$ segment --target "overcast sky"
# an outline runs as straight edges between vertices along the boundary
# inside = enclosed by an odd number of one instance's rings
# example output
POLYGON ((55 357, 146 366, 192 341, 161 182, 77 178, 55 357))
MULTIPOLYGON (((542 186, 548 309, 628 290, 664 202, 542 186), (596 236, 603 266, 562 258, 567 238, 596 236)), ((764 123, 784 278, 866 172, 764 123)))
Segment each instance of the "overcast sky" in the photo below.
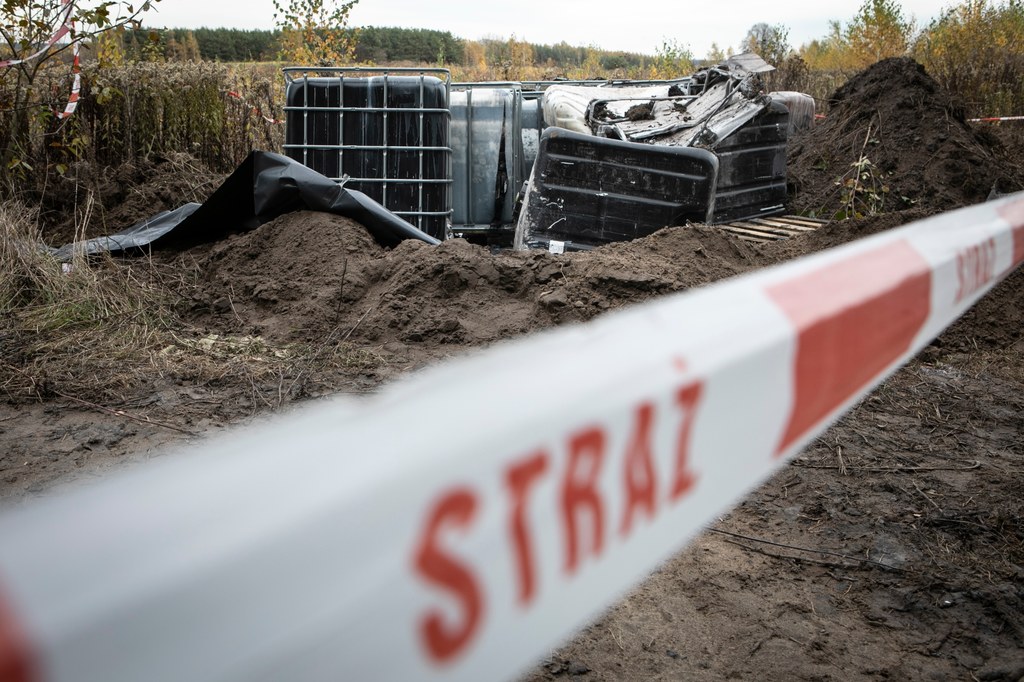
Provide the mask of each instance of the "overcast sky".
MULTIPOLYGON (((489 0, 451 0, 432 3, 421 0, 359 0, 352 13, 351 25, 395 26, 446 30, 461 38, 504 37, 512 36, 535 43, 551 44, 563 41, 575 45, 592 45, 611 50, 623 50, 653 54, 666 38, 688 47, 698 57, 705 55, 713 41, 721 47, 736 47, 753 24, 761 22, 788 26, 791 45, 795 47, 826 34, 829 19, 848 21, 864 0, 832 0, 823 3, 804 0, 740 0, 701 2, 674 0, 651 0, 615 3, 578 0, 517 0, 508 3, 489 0)), ((273 28, 273 0, 161 0, 146 18, 146 25, 170 27, 227 27, 251 29, 273 28)), ((903 11, 925 24, 953 3, 949 0, 902 0, 903 11)))

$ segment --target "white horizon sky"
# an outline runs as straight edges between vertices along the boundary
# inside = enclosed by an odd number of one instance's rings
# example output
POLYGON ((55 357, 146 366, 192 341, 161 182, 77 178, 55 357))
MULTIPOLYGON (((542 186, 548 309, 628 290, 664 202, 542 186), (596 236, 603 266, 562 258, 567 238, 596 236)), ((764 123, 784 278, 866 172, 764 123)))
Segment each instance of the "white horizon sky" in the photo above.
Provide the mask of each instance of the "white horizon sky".
MULTIPOLYGON (((514 34, 518 39, 541 44, 553 44, 562 41, 575 45, 653 54, 667 38, 689 48, 697 58, 705 55, 714 41, 720 48, 737 47, 750 27, 758 22, 788 26, 790 43, 794 48, 827 34, 829 20, 849 21, 864 0, 834 0, 828 3, 799 0, 733 0, 728 3, 691 3, 696 9, 686 10, 687 3, 667 0, 648 0, 640 5, 603 3, 600 10, 594 3, 581 0, 522 0, 501 4, 479 0, 454 0, 432 4, 417 0, 359 0, 351 13, 352 26, 391 26, 445 30, 460 38, 508 37, 514 34)), ((245 29, 273 29, 273 0, 160 0, 144 18, 145 26, 176 28, 222 27, 245 29)), ((906 15, 913 15, 921 26, 955 3, 951 0, 901 0, 900 5, 906 15)))

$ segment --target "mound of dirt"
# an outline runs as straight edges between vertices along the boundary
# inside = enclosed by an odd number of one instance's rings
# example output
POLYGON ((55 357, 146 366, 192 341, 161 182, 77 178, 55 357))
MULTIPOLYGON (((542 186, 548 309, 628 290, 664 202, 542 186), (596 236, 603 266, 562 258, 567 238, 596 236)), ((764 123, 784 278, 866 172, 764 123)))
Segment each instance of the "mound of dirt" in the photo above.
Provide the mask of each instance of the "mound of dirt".
POLYGON ((963 109, 912 58, 886 58, 853 77, 833 94, 826 119, 790 144, 788 163, 793 210, 828 217, 847 210, 853 202, 855 211, 863 214, 917 207, 931 213, 981 202, 994 190, 1005 192, 1024 189, 1024 175, 996 136, 965 121, 963 109))
MULTIPOLYGON (((198 322, 224 333, 254 335, 279 343, 316 344, 344 340, 363 346, 401 345, 435 358, 457 347, 484 345, 559 324, 590 319, 606 311, 668 293, 698 287, 760 267, 780 263, 925 218, 931 211, 919 208, 833 223, 803 237, 754 247, 713 228, 694 226, 667 228, 633 242, 612 244, 587 252, 552 254, 542 251, 495 253, 462 240, 449 240, 436 247, 410 240, 389 251, 379 246, 361 225, 340 216, 306 211, 287 214, 252 231, 192 250, 188 255, 201 275, 194 311, 198 322)), ((1024 332, 1006 323, 1007 311, 1019 318, 1023 293, 1020 273, 986 297, 937 344, 948 350, 1006 348, 1020 341, 1024 332)))
POLYGON ((199 294, 215 315, 222 314, 259 327, 263 335, 292 340, 322 332, 323 322, 335 319, 346 301, 358 300, 365 292, 369 265, 384 253, 366 229, 353 221, 326 213, 301 212, 287 214, 252 231, 234 235, 211 245, 200 247, 193 252, 204 279, 199 294))
POLYGON ((389 251, 382 250, 361 226, 347 219, 324 213, 300 212, 287 214, 250 232, 192 252, 204 280, 197 298, 222 330, 250 332, 279 342, 316 342, 333 336, 376 344, 400 342, 430 346, 487 343, 563 322, 589 319, 606 310, 668 292, 691 288, 743 272, 755 264, 753 249, 713 229, 699 226, 670 228, 631 243, 611 245, 589 252, 554 255, 546 252, 493 252, 461 240, 449 240, 436 247, 410 240, 389 251))

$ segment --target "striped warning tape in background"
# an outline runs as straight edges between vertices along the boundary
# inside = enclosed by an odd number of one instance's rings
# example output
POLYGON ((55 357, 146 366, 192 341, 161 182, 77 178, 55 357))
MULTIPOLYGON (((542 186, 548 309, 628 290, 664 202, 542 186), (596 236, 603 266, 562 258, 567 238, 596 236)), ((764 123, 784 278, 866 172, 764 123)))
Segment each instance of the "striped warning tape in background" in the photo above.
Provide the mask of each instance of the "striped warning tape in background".
POLYGON ((69 7, 65 26, 72 35, 73 43, 73 60, 72 64, 73 76, 72 90, 67 103, 63 111, 56 114, 57 118, 62 119, 68 118, 74 114, 77 108, 80 96, 81 88, 80 41, 74 37, 74 22, 71 18, 72 6, 71 0, 61 0, 69 7))
POLYGON ((1002 117, 987 117, 966 119, 970 122, 993 122, 1016 121, 1024 121, 1024 116, 1006 116, 1002 117))
POLYGON ((236 99, 248 105, 254 113, 262 118, 268 123, 273 124, 282 124, 286 122, 284 120, 278 119, 265 115, 258 106, 250 102, 237 91, 230 90, 226 93, 231 98, 236 99))
POLYGON ((936 217, 702 290, 658 299, 581 325, 546 332, 422 372, 361 403, 339 399, 305 406, 83 488, 0 514, 0 680, 150 680, 489 679, 515 676, 591 619, 755 486, 923 346, 1024 260, 1024 195, 1015 196, 936 217))
MULTIPOLYGON (((1001 117, 990 117, 970 118, 965 120, 976 123, 981 122, 992 123, 997 122, 1020 121, 1024 121, 1024 116, 1005 116, 1001 117)), ((824 114, 819 113, 814 116, 815 120, 824 120, 828 117, 824 114)))
POLYGON ((62 23, 55 33, 45 42, 43 47, 36 52, 23 58, 0 61, 0 68, 7 68, 30 62, 43 56, 58 42, 66 36, 71 35, 72 39, 73 60, 72 64, 73 74, 72 90, 64 110, 55 114, 57 118, 61 119, 70 117, 75 113, 80 96, 81 89, 80 42, 74 35, 74 22, 72 18, 74 7, 72 0, 62 0, 62 23))
POLYGON ((73 29, 73 24, 71 21, 71 17, 73 10, 73 4, 71 0, 61 0, 64 9, 62 10, 63 16, 61 24, 56 31, 43 45, 39 50, 25 57, 18 59, 0 60, 0 68, 6 68, 30 62, 41 57, 45 54, 58 42, 63 38, 71 33, 73 29))

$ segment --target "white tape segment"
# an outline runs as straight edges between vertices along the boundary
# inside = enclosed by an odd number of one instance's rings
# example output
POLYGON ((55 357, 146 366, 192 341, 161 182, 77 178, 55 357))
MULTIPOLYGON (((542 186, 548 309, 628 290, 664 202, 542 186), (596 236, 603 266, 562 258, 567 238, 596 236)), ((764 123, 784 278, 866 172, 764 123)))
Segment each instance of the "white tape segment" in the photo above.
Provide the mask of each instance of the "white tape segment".
POLYGON ((970 122, 993 122, 1016 121, 1024 121, 1024 116, 1005 116, 1001 117, 989 117, 966 119, 970 122))
POLYGON ((60 119, 65 119, 71 117, 76 111, 80 97, 81 87, 81 76, 78 51, 79 43, 75 43, 73 64, 74 74, 71 92, 67 103, 63 111, 57 113, 56 117, 60 119))
POLYGON ((781 465, 824 427, 929 341, 1024 259, 1024 194, 951 213, 692 293, 663 298, 588 322, 513 342, 399 382, 368 402, 319 402, 107 480, 0 516, 0 679, 7 681, 488 679, 520 673, 633 585, 781 465))

